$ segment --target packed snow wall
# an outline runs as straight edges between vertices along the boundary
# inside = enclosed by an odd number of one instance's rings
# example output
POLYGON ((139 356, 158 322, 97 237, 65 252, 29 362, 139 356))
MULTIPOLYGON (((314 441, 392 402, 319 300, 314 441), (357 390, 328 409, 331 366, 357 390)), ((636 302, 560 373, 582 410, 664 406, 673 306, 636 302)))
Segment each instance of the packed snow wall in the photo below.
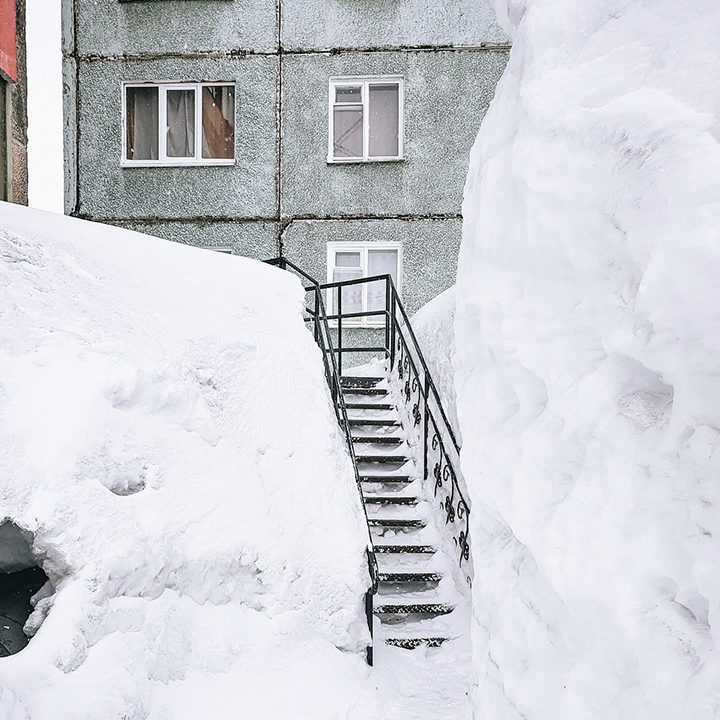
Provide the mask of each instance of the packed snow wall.
POLYGON ((473 499, 474 625, 477 718, 488 720, 564 718, 702 720, 720 715, 720 181, 720 5, 714 0, 686 3, 675 0, 497 0, 497 13, 514 41, 509 64, 473 149, 464 205, 465 231, 459 263, 456 320, 458 413, 463 436, 463 471, 473 499))
POLYGON ((184 246, 119 229, 0 203, 0 521, 11 520, 21 541, 0 533, 2 572, 40 565, 49 581, 33 599, 34 610, 24 627, 33 640, 16 655, 0 658, 0 717, 4 720, 195 719, 201 717, 334 718, 356 703, 349 688, 365 674, 364 648, 368 638, 362 598, 369 582, 365 552, 367 529, 343 437, 338 428, 323 375, 321 355, 302 319, 303 291, 296 277, 261 263, 184 246))

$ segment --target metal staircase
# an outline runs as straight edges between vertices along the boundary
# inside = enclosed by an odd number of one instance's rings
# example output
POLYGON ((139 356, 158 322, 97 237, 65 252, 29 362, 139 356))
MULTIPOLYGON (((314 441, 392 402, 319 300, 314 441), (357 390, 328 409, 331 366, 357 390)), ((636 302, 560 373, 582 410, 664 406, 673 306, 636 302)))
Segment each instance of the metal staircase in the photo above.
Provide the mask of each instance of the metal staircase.
MULTIPOLYGON (((321 285, 284 257, 267 262, 296 273, 304 280, 309 299, 306 318, 323 353, 325 369, 338 421, 344 430, 368 524, 369 538, 367 550, 370 579, 366 602, 368 624, 386 644, 400 648, 437 647, 458 634, 454 618, 458 605, 467 605, 467 589, 471 580, 468 529, 469 510, 459 469, 459 449, 418 344, 389 275, 321 285), (385 282, 385 309, 362 313, 342 313, 344 288, 359 284, 385 282), (383 317, 385 343, 379 347, 348 347, 343 334, 352 322, 367 316, 383 317), (343 375, 344 357, 360 353, 370 354, 376 359, 349 375, 343 375), (336 310, 329 316, 325 309, 325 294, 332 291, 336 310)), ((367 660, 373 664, 373 647, 368 647, 367 660)))

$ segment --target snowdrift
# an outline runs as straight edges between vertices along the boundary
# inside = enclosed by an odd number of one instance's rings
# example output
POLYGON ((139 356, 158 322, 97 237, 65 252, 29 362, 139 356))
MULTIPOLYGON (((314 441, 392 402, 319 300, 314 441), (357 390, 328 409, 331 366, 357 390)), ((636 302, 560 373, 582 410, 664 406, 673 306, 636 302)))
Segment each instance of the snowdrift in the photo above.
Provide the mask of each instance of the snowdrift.
POLYGON ((456 305, 455 286, 452 286, 422 307, 411 319, 413 329, 439 394, 449 421, 457 439, 461 443, 461 434, 457 414, 457 403, 455 386, 454 365, 456 352, 454 331, 455 309, 456 305))
POLYGON ((368 639, 362 604, 368 578, 364 551, 367 533, 349 459, 326 390, 320 354, 301 318, 303 292, 295 277, 260 263, 183 246, 128 231, 0 204, 0 517, 14 522, 30 545, 5 540, 0 547, 5 570, 40 564, 49 579, 25 628, 36 635, 22 652, 0 660, 0 717, 18 720, 238 717, 259 718, 334 718, 354 704, 352 686, 366 675, 362 651, 368 639))
POLYGON ((465 229, 459 264, 456 319, 458 412, 464 440, 463 469, 473 500, 475 659, 479 682, 474 698, 478 715, 486 720, 566 718, 700 720, 720 715, 720 205, 720 44, 720 8, 715 0, 635 2, 621 0, 501 0, 496 7, 514 43, 509 64, 473 149, 464 205, 465 229))

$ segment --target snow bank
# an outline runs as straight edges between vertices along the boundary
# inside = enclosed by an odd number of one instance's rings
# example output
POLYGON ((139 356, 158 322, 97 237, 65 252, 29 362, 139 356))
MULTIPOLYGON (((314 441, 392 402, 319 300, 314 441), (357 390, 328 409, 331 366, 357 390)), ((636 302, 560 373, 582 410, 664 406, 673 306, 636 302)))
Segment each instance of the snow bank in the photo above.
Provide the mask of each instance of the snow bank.
POLYGON ((459 443, 461 436, 457 415, 454 373, 455 344, 454 325, 456 300, 454 285, 424 305, 411 319, 411 324, 442 402, 448 419, 459 443))
POLYGON ((257 262, 187 247, 121 230, 0 203, 0 518, 10 518, 32 541, 33 556, 50 578, 25 629, 37 634, 22 653, 0 660, 0 717, 21 720, 233 717, 300 718, 350 717, 359 683, 367 674, 361 652, 367 640, 362 602, 367 583, 366 528, 349 460, 328 397, 319 352, 301 319, 303 292, 294 276, 257 262))
POLYGON ((510 61, 473 150, 464 206, 465 230, 459 265, 456 326, 458 411, 464 438, 463 467, 473 498, 474 599, 478 718, 600 718, 705 719, 720 715, 720 338, 720 45, 720 8, 716 0, 633 2, 626 0, 500 0, 497 10, 514 41, 510 61))

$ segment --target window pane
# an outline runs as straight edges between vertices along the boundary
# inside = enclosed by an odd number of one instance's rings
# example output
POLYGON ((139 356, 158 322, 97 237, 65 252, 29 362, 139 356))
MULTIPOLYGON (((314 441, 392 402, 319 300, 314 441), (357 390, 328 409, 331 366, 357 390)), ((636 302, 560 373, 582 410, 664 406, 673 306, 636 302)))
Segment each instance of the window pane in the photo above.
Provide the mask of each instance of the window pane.
POLYGON ((358 104, 362 102, 361 90, 360 86, 352 87, 343 86, 335 88, 335 103, 351 103, 358 104))
POLYGON ((181 90, 167 90, 167 157, 194 157, 195 137, 195 89, 183 89, 181 90))
POLYGON ((369 157, 397 157, 399 153, 399 84, 369 85, 369 157))
POLYGON ((158 160, 158 87, 126 87, 126 151, 128 160, 158 160))
MULTIPOLYGON (((362 285, 360 284, 342 288, 342 310, 343 314, 347 313, 360 312, 362 309, 362 285)), ((336 267, 333 271, 333 282, 342 282, 357 279, 362 277, 362 270, 358 267, 342 267, 336 267)), ((337 312, 337 290, 333 289, 331 292, 331 313, 337 312)), ((359 258, 359 253, 336 253, 336 262, 339 266, 338 255, 357 255, 359 258)))
POLYGON ((203 158, 234 159, 235 91, 234 86, 204 86, 202 90, 202 117, 203 145, 202 152, 203 158))
POLYGON ((350 251, 341 251, 335 253, 335 267, 350 267, 359 268, 361 265, 360 252, 350 251))
MULTIPOLYGON (((397 276, 398 254, 397 250, 368 250, 368 276, 390 274, 395 284, 397 284, 397 276)), ((368 289, 368 311, 384 310, 386 306, 386 283, 383 281, 377 281, 369 284, 368 289)))
POLYGON ((334 123, 333 156, 337 158, 347 157, 352 158, 363 157, 363 112, 362 107, 353 107, 334 106, 334 123))

